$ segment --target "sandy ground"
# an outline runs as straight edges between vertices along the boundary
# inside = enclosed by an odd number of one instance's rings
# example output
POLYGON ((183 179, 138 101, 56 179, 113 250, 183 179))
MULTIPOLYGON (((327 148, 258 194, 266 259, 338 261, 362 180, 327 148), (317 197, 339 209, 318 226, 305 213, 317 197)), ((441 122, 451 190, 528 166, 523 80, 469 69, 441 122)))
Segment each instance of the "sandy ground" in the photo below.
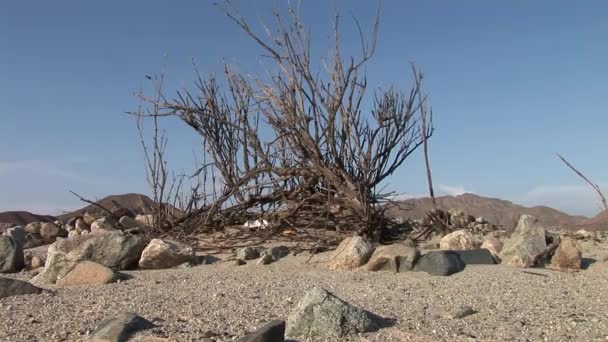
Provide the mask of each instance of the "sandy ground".
MULTIPOLYGON (((252 262, 241 267, 228 262, 183 269, 127 272, 133 279, 110 285, 51 289, 55 292, 0 299, 0 341, 87 341, 87 335, 102 321, 124 312, 134 312, 157 324, 157 328, 136 334, 130 341, 206 341, 233 341, 267 321, 275 319, 285 319, 301 297, 314 286, 324 287, 346 301, 395 321, 394 326, 376 332, 342 339, 346 341, 604 341, 608 339, 608 262, 597 262, 587 270, 575 274, 543 269, 518 269, 501 266, 468 266, 465 271, 449 277, 435 277, 422 273, 400 273, 338 272, 325 270, 323 260, 328 257, 326 253, 314 257, 308 264, 308 255, 291 256, 271 265, 259 266, 252 262), (478 312, 461 320, 450 317, 465 305, 478 312)), ((588 254, 602 261, 608 254, 606 247, 591 243, 585 246, 588 254)))

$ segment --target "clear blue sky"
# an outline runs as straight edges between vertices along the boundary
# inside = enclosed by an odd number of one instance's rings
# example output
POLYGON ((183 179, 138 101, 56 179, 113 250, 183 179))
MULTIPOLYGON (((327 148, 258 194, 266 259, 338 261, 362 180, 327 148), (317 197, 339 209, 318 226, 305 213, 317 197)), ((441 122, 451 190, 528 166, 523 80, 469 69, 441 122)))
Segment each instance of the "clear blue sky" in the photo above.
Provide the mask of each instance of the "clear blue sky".
MULTIPOLYGON (((431 160, 436 184, 441 193, 473 192, 529 205, 546 204, 569 212, 591 215, 599 209, 595 195, 554 156, 559 151, 608 191, 608 159, 606 155, 608 119, 608 1, 415 1, 383 0, 378 52, 368 68, 369 85, 376 89, 394 84, 402 87, 409 83, 408 63, 414 60, 426 75, 426 87, 435 113, 436 133, 431 142, 431 160)), ((92 198, 127 192, 148 192, 135 124, 124 112, 136 109, 137 101, 133 94, 145 81, 144 75, 157 73, 167 53, 168 88, 192 84, 192 57, 204 72, 220 71, 222 59, 238 63, 242 71, 255 72, 260 70, 259 50, 209 1, 103 1, 60 0, 54 1, 8 1, 0 11, 0 210, 24 209, 44 213, 73 208, 81 205, 66 189, 71 189, 92 198)), ((368 29, 379 2, 366 0, 304 1, 304 18, 313 29, 313 51, 320 57, 326 55, 331 18, 336 7, 344 16, 343 46, 353 52, 359 45, 350 17, 353 13, 368 29)), ((420 155, 416 155, 391 180, 389 188, 410 195, 424 194, 426 187, 420 155)), ((196 136, 181 124, 169 123, 171 160, 177 168, 187 167, 197 143, 196 136)), ((279 1, 236 1, 237 6, 255 27, 279 1)))

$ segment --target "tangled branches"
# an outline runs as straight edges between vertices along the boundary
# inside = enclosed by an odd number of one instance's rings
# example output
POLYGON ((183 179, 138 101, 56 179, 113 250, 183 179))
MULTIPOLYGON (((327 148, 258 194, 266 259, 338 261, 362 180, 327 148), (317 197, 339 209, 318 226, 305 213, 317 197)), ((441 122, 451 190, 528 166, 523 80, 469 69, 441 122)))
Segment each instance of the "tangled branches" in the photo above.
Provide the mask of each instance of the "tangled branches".
POLYGON ((426 98, 421 92, 422 76, 412 64, 413 86, 406 95, 392 88, 374 95, 371 106, 364 101, 368 92, 364 68, 375 50, 379 21, 376 16, 370 41, 364 39, 360 27, 362 51, 361 57, 342 58, 339 42, 338 15, 334 27, 334 44, 330 60, 323 71, 314 70, 309 37, 298 10, 290 6, 287 17, 275 12, 276 34, 258 35, 228 2, 222 8, 229 18, 258 44, 271 63, 264 76, 249 77, 226 64, 222 80, 213 75, 204 78, 199 72, 195 90, 178 91, 174 99, 168 100, 163 96, 141 97, 152 111, 134 113, 139 117, 178 117, 202 137, 205 156, 211 160, 198 168, 194 175, 210 175, 222 185, 212 189, 218 193, 202 198, 203 206, 187 209, 180 218, 162 221, 163 229, 186 234, 241 224, 252 219, 262 219, 269 223, 264 229, 325 229, 356 232, 379 240, 392 223, 385 214, 383 204, 394 194, 382 191, 381 186, 432 133, 432 114, 427 112, 426 98))

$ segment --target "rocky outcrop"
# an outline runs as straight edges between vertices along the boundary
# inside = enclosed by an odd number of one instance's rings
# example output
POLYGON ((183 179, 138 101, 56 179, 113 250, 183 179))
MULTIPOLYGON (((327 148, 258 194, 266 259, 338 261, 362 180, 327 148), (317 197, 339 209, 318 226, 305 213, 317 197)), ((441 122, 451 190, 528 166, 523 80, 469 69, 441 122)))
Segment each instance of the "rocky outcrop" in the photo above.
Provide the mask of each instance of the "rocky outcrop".
POLYGON ((546 237, 546 233, 545 229, 534 216, 526 215, 521 215, 517 226, 510 238, 505 241, 503 249, 499 255, 503 264, 519 267, 530 267, 536 264, 537 258, 547 249, 546 237))
POLYGON ((327 267, 332 270, 353 270, 365 264, 369 260, 375 249, 372 243, 366 238, 359 236, 352 236, 354 237, 349 237, 343 240, 331 256, 327 267))
POLYGON ((382 327, 385 322, 379 317, 366 311, 356 307, 340 299, 326 290, 321 288, 315 288, 308 293, 304 297, 298 304, 288 317, 286 336, 293 339, 335 339, 346 336, 373 331, 382 327))
POLYGON ((191 246, 177 242, 168 240, 153 239, 143 251, 139 263, 139 267, 147 269, 162 269, 174 267, 186 263, 195 263, 195 255, 194 250, 191 246))
POLYGON ((413 267, 415 262, 419 256, 418 250, 412 244, 399 243, 383 246, 376 248, 367 264, 364 267, 369 271, 382 271, 403 272, 410 271, 413 267))
POLYGON ((0 273, 12 273, 21 271, 24 267, 24 254, 23 250, 19 244, 12 238, 8 236, 0 236, 0 273))

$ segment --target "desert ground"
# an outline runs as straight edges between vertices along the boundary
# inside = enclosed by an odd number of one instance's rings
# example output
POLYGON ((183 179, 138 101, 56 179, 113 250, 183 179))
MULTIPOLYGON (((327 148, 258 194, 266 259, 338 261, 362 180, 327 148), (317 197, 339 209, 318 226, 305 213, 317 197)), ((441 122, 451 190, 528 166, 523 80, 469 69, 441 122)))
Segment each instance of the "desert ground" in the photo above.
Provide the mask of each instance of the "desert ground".
MULTIPOLYGON (((501 265, 467 265, 464 271, 446 277, 429 275, 423 272, 370 272, 362 270, 346 271, 327 270, 326 264, 332 253, 290 255, 269 265, 258 265, 255 261, 238 267, 230 254, 218 255, 220 260, 214 264, 174 269, 137 271, 123 271, 132 278, 113 284, 66 287, 45 286, 51 291, 36 295, 23 295, 0 299, 0 341, 86 341, 93 330, 103 321, 124 312, 134 312, 154 323, 156 327, 135 333, 129 341, 234 341, 268 321, 277 319, 284 320, 303 295, 314 287, 323 287, 347 302, 390 320, 391 325, 377 331, 340 338, 311 340, 374 341, 603 341, 608 339, 608 297, 604 296, 608 283, 608 244, 595 241, 583 241, 582 246, 587 268, 576 273, 537 268, 518 268, 501 265), (466 306, 475 312, 463 318, 453 317, 466 306)), ((26 280, 32 276, 31 272, 23 272, 9 277, 26 280)))

